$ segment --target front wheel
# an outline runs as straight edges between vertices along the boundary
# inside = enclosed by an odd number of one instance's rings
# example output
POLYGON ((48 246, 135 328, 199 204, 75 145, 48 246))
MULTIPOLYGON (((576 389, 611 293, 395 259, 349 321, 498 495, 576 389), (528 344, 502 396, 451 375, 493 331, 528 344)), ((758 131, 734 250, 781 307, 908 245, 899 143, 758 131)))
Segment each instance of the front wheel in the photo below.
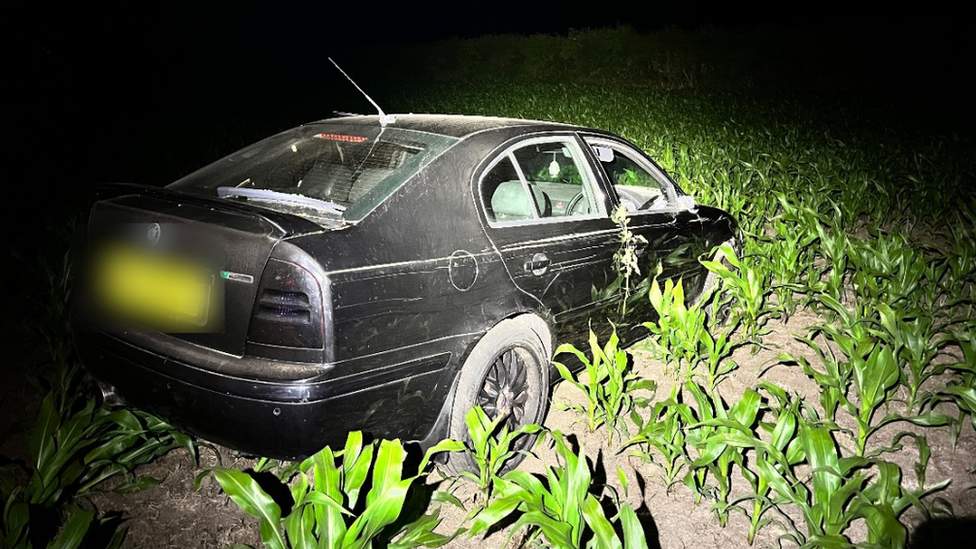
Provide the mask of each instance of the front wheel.
MULTIPOLYGON (((465 361, 462 367, 451 413, 450 426, 450 437, 471 444, 465 419, 466 414, 474 406, 480 406, 492 420, 502 415, 510 431, 531 424, 541 424, 548 409, 548 357, 540 337, 525 323, 516 318, 502 321, 488 332, 478 343, 465 361)), ((477 472, 477 462, 467 453, 457 452, 451 454, 445 467, 446 473, 457 474, 464 471, 477 472)), ((525 435, 516 442, 516 449, 527 449, 535 438, 525 435)), ((505 465, 505 470, 514 469, 524 456, 516 454, 505 465)))

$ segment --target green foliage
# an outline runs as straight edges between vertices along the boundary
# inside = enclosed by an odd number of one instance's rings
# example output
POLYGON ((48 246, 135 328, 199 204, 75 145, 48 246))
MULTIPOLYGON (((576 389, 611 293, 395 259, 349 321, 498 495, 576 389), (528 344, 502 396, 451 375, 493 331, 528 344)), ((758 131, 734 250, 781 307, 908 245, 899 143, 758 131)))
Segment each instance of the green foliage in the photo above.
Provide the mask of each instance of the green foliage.
POLYGON ((186 448, 195 459, 197 449, 194 440, 151 415, 122 409, 111 410, 101 406, 98 399, 91 395, 93 384, 84 374, 73 352, 70 318, 74 233, 79 222, 70 215, 51 233, 62 253, 33 257, 26 262, 40 286, 34 298, 40 297, 29 323, 49 354, 36 379, 37 386, 46 389, 37 418, 28 435, 28 463, 18 471, 16 462, 5 462, 0 469, 0 495, 4 505, 0 529, 0 548, 50 547, 65 548, 101 546, 112 548, 120 545, 125 532, 111 515, 99 517, 83 497, 106 488, 109 480, 115 481, 112 490, 119 493, 132 493, 160 483, 164 480, 137 474, 137 468, 178 447, 186 448))
POLYGON ((702 380, 711 391, 738 366, 727 358, 745 341, 732 339, 732 334, 740 325, 738 316, 722 326, 719 322, 720 311, 729 305, 720 291, 701 296, 692 306, 687 305, 682 281, 665 280, 663 291, 656 278, 652 281, 649 297, 652 306, 657 316, 657 320, 643 323, 652 335, 648 343, 670 368, 676 382, 672 389, 672 399, 676 396, 679 385, 683 380, 695 377, 702 380), (711 314, 708 308, 711 303, 711 314))
POLYGON ((680 480, 680 476, 685 467, 691 460, 685 434, 687 426, 694 424, 697 420, 691 407, 678 401, 676 394, 670 398, 655 403, 650 408, 647 421, 643 420, 641 414, 635 412, 631 417, 638 429, 636 434, 624 444, 624 448, 638 447, 634 454, 642 457, 647 461, 655 464, 661 469, 662 479, 668 489, 680 480))
POLYGON ((597 495, 592 494, 592 474, 583 449, 573 452, 563 435, 557 431, 550 433, 560 464, 547 466, 544 478, 520 471, 511 471, 500 477, 494 477, 496 497, 475 517, 469 534, 474 537, 511 516, 517 517, 511 528, 509 538, 525 527, 531 539, 541 534, 547 546, 562 549, 638 549, 647 547, 644 531, 634 511, 626 504, 616 505, 616 517, 608 518, 597 495), (623 541, 618 534, 617 528, 623 532, 623 541))
POLYGON ((654 391, 657 385, 654 381, 641 379, 633 373, 629 356, 625 351, 619 348, 619 340, 615 330, 601 349, 596 335, 591 329, 589 338, 591 359, 573 345, 563 344, 556 349, 555 356, 566 353, 575 356, 583 366, 584 377, 577 378, 566 365, 557 361, 552 362, 562 378, 585 395, 587 399, 586 405, 574 405, 569 407, 587 418, 588 427, 591 432, 603 425, 607 426, 608 444, 612 444, 613 434, 626 431, 624 419, 636 405, 644 405, 648 398, 639 396, 637 391, 654 391))
POLYGON ((361 432, 351 432, 342 451, 335 452, 328 446, 303 462, 289 483, 293 504, 284 515, 280 506, 252 476, 240 470, 217 468, 213 473, 221 487, 240 508, 260 521, 261 542, 272 549, 308 547, 323 547, 331 549, 365 549, 375 546, 402 549, 413 547, 439 547, 452 538, 432 531, 439 524, 438 511, 417 517, 430 501, 416 498, 429 471, 429 458, 437 452, 460 449, 457 442, 446 441, 431 448, 423 458, 415 474, 404 474, 406 451, 398 440, 386 440, 365 444, 361 432))
POLYGON ((480 406, 475 406, 466 414, 465 419, 470 441, 446 448, 452 451, 463 451, 473 458, 478 470, 478 475, 465 470, 461 475, 475 482, 485 498, 490 497, 494 478, 501 473, 506 464, 518 452, 525 452, 516 448, 516 443, 520 438, 537 434, 542 430, 541 426, 533 424, 523 426, 511 432, 503 415, 492 420, 480 406))
MULTIPOLYGON (((50 393, 42 403, 40 415, 30 438, 30 452, 34 459, 32 476, 24 491, 27 503, 54 506, 86 494, 106 479, 120 475, 132 475, 137 466, 151 461, 176 447, 193 445, 190 439, 156 418, 147 414, 122 409, 113 411, 97 406, 93 397, 84 408, 67 417, 61 417, 55 406, 55 397, 50 393)), ((139 486, 145 487, 160 481, 149 477, 134 477, 116 489, 124 491, 139 486)))
POLYGON ((700 261, 703 265, 722 279, 724 286, 734 298, 736 305, 732 310, 737 320, 741 320, 746 330, 747 338, 756 343, 770 312, 766 306, 766 296, 770 291, 768 274, 758 263, 740 260, 734 248, 724 243, 719 250, 728 266, 723 261, 707 260, 700 261))

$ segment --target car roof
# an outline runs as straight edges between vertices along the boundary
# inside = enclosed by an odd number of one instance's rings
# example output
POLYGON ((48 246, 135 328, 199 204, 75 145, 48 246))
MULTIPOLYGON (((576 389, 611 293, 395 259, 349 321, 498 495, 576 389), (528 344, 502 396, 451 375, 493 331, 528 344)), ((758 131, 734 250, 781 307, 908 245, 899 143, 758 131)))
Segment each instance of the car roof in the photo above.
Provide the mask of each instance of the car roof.
MULTIPOLYGON (((554 122, 512 118, 462 115, 424 114, 395 114, 396 121, 388 125, 393 127, 437 134, 458 138, 462 138, 483 131, 522 127, 535 131, 540 130, 583 130, 594 131, 589 128, 554 122)), ((363 116, 356 115, 318 121, 322 123, 341 121, 342 123, 360 125, 375 125, 379 123, 379 117, 375 115, 369 116, 363 116)))

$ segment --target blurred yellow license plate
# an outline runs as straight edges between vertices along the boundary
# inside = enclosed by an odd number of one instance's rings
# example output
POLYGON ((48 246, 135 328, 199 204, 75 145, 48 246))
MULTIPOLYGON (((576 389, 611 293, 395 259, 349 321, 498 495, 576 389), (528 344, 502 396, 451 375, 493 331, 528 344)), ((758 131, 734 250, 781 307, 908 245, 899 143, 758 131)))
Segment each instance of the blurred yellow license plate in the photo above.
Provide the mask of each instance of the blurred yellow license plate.
POLYGON ((202 327, 207 324, 214 279, 211 271, 183 259, 146 253, 138 250, 121 247, 113 247, 102 253, 96 266, 96 289, 103 306, 125 318, 144 323, 155 329, 177 331, 191 326, 202 327))

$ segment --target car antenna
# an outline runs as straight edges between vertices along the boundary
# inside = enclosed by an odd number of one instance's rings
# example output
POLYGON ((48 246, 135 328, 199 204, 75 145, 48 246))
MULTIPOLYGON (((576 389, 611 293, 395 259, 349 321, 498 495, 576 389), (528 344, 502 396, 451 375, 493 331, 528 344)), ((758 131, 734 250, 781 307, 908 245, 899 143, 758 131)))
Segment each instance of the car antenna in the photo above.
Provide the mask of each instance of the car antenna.
POLYGON ((381 127, 385 127, 388 124, 396 123, 396 117, 393 115, 387 115, 382 109, 357 83, 330 57, 328 59, 353 85, 376 109, 379 115, 379 120, 381 127))

